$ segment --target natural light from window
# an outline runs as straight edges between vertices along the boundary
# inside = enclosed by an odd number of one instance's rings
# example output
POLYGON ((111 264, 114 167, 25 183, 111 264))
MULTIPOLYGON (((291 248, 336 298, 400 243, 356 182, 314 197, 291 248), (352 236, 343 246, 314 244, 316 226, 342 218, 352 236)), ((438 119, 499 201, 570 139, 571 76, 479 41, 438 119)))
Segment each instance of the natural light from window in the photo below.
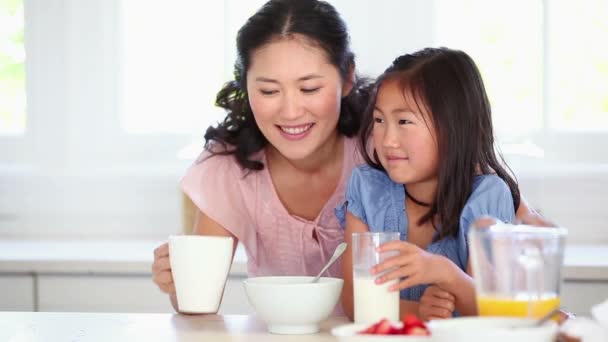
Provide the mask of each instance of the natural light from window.
MULTIPOLYGON (((600 43, 608 40, 608 2, 601 0, 589 0, 581 2, 541 1, 491 2, 480 0, 436 0, 435 5, 434 45, 462 49, 472 56, 480 68, 492 105, 496 134, 503 143, 524 141, 534 134, 552 131, 608 131, 608 44, 600 43)), ((214 106, 215 95, 223 83, 231 78, 235 54, 234 39, 237 29, 264 1, 234 1, 202 3, 181 0, 178 5, 168 8, 160 1, 125 0, 123 4, 123 82, 122 129, 129 133, 150 134, 165 134, 170 133, 199 135, 209 125, 222 119, 225 113, 214 106)))
POLYGON ((26 127, 26 105, 25 72, 24 27, 24 19, 23 4, 22 0, 2 0, 0 3, 0 136, 22 135, 25 131, 26 127))
POLYGON ((210 125, 222 120, 225 115, 223 110, 215 107, 215 96, 225 81, 231 80, 233 73, 233 64, 236 56, 235 39, 238 28, 266 1, 262 0, 203 2, 180 0, 167 7, 166 2, 160 1, 125 0, 122 5, 123 59, 122 72, 123 76, 122 127, 127 133, 146 134, 191 134, 199 140, 202 133, 210 125))
POLYGON ((550 117, 549 122, 550 127, 556 130, 571 131, 608 131, 608 0, 587 0, 585 1, 556 1, 548 2, 548 61, 549 83, 548 100, 550 117))
POLYGON ((441 0, 436 3, 436 45, 463 50, 474 59, 482 74, 487 92, 492 105, 494 124, 497 135, 506 140, 515 140, 541 128, 543 119, 542 82, 543 51, 542 46, 542 1, 503 2, 475 0, 452 1, 441 0))
POLYGON ((210 121, 216 121, 222 113, 213 106, 215 94, 223 81, 224 40, 223 17, 216 14, 223 13, 223 2, 176 1, 169 7, 165 1, 154 1, 126 0, 122 2, 122 58, 123 93, 121 123, 124 130, 129 133, 143 134, 190 133, 194 127, 201 127, 210 121))
POLYGON ((530 134, 541 132, 585 131, 608 131, 608 43, 608 2, 601 0, 573 1, 529 1, 501 2, 478 0, 463 0, 459 1, 437 0, 436 5, 436 44, 464 50, 474 58, 480 69, 492 104, 496 134, 503 142, 520 141, 530 134))

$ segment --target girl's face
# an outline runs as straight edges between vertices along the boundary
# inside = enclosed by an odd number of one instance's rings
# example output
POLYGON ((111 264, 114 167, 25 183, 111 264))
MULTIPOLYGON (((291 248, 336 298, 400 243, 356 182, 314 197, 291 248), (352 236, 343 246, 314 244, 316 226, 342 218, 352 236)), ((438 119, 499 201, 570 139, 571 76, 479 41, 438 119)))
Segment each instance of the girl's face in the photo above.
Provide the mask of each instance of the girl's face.
POLYGON ((251 58, 251 64, 247 74, 247 90, 250 104, 258 127, 271 144, 287 159, 296 160, 307 158, 317 151, 331 138, 337 134, 337 124, 340 113, 341 99, 350 89, 351 83, 342 82, 338 69, 329 62, 323 50, 308 43, 305 39, 295 36, 270 42, 254 51, 251 58))
POLYGON ((430 114, 425 108, 420 108, 411 95, 407 91, 405 95, 398 81, 388 79, 380 86, 373 114, 374 119, 372 132, 373 136, 374 146, 380 162, 393 181, 404 184, 412 184, 436 179, 438 174, 438 145, 430 114))

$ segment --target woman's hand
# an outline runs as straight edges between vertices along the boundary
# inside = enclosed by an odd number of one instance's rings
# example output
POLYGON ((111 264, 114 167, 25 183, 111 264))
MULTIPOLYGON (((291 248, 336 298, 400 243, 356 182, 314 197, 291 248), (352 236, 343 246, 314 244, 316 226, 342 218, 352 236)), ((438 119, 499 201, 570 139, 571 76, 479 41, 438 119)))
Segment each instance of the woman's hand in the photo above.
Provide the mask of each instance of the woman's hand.
POLYGON ((405 278, 405 279, 390 287, 389 290, 400 290, 421 284, 431 284, 440 283, 446 280, 446 268, 442 266, 444 257, 434 254, 428 252, 411 243, 404 241, 391 241, 384 244, 379 247, 379 252, 384 253, 384 252, 397 251, 399 255, 389 258, 372 268, 372 274, 379 274, 391 270, 376 279, 376 284, 381 284, 391 280, 405 278))
POLYGON ((160 289, 162 291, 166 293, 171 295, 176 293, 175 286, 173 280, 170 263, 169 254, 169 250, 168 243, 164 243, 158 247, 154 251, 154 261, 152 265, 152 276, 153 280, 160 289))
POLYGON ((455 296, 435 285, 429 285, 420 299, 418 312, 420 318, 424 321, 428 321, 432 319, 440 319, 451 318, 454 310, 455 310, 455 296))
MULTIPOLYGON (((535 226, 542 227, 558 227, 555 223, 551 221, 537 213, 530 213, 517 218, 513 223, 516 224, 520 223, 522 224, 535 226)), ((498 222, 496 218, 488 216, 484 216, 475 220, 474 227, 488 227, 494 225, 498 222)))

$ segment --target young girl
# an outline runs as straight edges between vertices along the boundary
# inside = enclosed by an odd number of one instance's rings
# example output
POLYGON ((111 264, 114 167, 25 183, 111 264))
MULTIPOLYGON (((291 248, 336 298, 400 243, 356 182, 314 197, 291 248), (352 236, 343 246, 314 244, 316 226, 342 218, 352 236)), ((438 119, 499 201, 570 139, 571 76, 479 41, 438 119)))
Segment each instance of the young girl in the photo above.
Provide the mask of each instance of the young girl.
MULTIPOLYGON (((363 119, 361 146, 368 146, 368 139, 373 138, 373 152, 368 150, 364 157, 368 165, 360 166, 354 170, 347 186, 344 205, 335 211, 345 227, 345 237, 350 246, 351 234, 357 232, 402 232, 402 241, 389 242, 380 247, 381 252, 396 251, 400 254, 374 267, 372 273, 381 275, 376 280, 377 284, 398 279, 389 290, 400 291, 401 314, 414 313, 425 319, 451 317, 455 310, 464 315, 476 314, 475 296, 468 257, 467 230, 476 218, 489 215, 507 222, 513 221, 520 199, 517 183, 505 169, 505 163, 495 151, 490 106, 479 71, 470 57, 463 52, 445 48, 429 49, 398 57, 378 79, 373 97, 363 119)), ((352 318, 353 312, 352 253, 347 251, 343 260, 345 284, 342 301, 345 312, 352 318)))

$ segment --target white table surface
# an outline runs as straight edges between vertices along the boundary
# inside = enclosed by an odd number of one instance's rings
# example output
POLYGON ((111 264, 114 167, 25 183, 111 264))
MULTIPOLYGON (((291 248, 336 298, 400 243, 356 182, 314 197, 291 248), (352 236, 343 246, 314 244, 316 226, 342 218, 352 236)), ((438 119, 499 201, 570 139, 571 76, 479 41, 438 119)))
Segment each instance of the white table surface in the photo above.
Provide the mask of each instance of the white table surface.
POLYGON ((308 335, 273 335, 266 332, 264 324, 254 316, 238 315, 204 315, 148 314, 69 313, 0 312, 0 341, 15 342, 63 342, 145 342, 152 341, 175 342, 200 342, 247 341, 253 342, 276 341, 326 342, 338 340, 329 334, 330 328, 349 322, 343 317, 330 318, 321 324, 321 333, 308 335))

